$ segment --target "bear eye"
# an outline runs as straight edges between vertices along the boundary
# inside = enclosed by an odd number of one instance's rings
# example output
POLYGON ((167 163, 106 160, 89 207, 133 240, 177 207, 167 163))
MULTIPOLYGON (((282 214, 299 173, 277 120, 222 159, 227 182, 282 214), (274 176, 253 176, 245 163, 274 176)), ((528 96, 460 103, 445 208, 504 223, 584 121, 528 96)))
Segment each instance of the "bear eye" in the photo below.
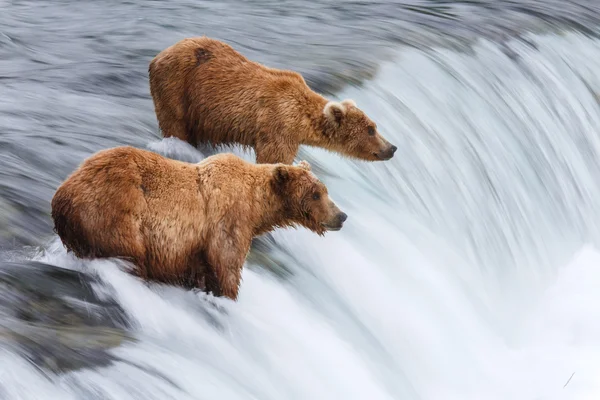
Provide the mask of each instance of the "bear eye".
POLYGON ((368 133, 370 136, 374 136, 375 134, 375 128, 371 126, 368 129, 368 133))
POLYGON ((315 192, 316 193, 313 193, 312 198, 314 201, 315 199, 315 201, 320 199, 320 194, 319 192, 315 192))

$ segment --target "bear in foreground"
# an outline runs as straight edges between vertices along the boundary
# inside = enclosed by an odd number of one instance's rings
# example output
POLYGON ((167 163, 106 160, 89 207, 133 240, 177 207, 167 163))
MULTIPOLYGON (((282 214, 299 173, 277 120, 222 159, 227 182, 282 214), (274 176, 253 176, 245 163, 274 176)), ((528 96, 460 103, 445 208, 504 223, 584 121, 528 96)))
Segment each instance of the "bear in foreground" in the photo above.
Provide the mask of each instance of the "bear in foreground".
POLYGON ((397 148, 378 133, 376 124, 349 99, 340 102, 330 101, 310 89, 301 75, 292 71, 269 68, 246 58, 227 44, 207 37, 186 38, 160 52, 149 64, 149 83, 159 126, 164 137, 176 137, 196 147, 200 144, 216 146, 222 144, 240 144, 255 149, 257 163, 277 163, 292 164, 300 145, 316 146, 354 158, 369 161, 391 160, 397 148))
POLYGON ((236 300, 243 266, 253 237, 280 227, 303 226, 320 235, 341 229, 347 217, 329 198, 327 189, 310 170, 310 165, 303 160, 298 166, 279 164, 252 164, 230 153, 213 155, 196 164, 172 160, 152 152, 127 146, 99 151, 87 159, 58 187, 51 204, 55 230, 66 248, 80 258, 118 257, 133 262, 135 275, 147 280, 199 289, 236 300))

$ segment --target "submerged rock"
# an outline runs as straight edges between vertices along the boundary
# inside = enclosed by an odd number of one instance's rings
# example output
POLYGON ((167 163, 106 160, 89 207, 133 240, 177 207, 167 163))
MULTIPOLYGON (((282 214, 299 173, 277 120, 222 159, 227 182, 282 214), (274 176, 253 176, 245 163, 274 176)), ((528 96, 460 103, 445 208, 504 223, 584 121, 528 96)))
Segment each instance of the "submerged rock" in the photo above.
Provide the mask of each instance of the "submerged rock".
POLYGON ((254 269, 260 269, 268 272, 274 276, 283 280, 288 279, 293 275, 293 271, 285 264, 291 259, 293 259, 292 255, 284 251, 276 242, 272 234, 266 234, 255 238, 252 242, 251 248, 247 257, 247 263, 249 268, 254 269))
POLYGON ((29 261, 0 262, 0 347, 5 347, 23 356, 37 367, 53 373, 59 373, 82 368, 91 368, 109 365, 116 358, 108 352, 125 342, 134 339, 125 332, 129 325, 124 310, 113 300, 100 295, 94 291, 93 286, 100 283, 93 276, 47 264, 29 261))

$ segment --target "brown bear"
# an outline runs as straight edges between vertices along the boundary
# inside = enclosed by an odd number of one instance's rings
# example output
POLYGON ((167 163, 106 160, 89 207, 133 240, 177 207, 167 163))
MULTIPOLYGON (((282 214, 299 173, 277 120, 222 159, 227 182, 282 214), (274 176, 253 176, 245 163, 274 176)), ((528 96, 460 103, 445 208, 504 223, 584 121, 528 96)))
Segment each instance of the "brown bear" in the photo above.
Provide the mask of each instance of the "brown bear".
POLYGON ((337 152, 349 157, 369 161, 390 160, 398 149, 379 134, 375 123, 349 99, 341 102, 330 101, 310 89, 301 75, 293 71, 270 68, 249 60, 225 43, 206 37, 184 39, 160 52, 149 64, 149 83, 159 127, 164 137, 176 137, 196 147, 200 144, 211 146, 237 144, 254 148, 257 163, 279 163, 292 164, 300 144, 314 146, 337 152))
POLYGON ((58 188, 51 203, 55 231, 66 248, 80 258, 100 258, 115 257, 129 260, 135 265, 133 273, 143 279, 199 289, 236 300, 243 266, 253 238, 276 228, 302 226, 320 235, 341 229, 347 217, 329 198, 327 188, 310 170, 310 165, 303 160, 298 166, 279 164, 258 164, 250 163, 230 153, 217 154, 195 164, 170 159, 146 150, 125 146, 100 151, 86 159, 58 188))

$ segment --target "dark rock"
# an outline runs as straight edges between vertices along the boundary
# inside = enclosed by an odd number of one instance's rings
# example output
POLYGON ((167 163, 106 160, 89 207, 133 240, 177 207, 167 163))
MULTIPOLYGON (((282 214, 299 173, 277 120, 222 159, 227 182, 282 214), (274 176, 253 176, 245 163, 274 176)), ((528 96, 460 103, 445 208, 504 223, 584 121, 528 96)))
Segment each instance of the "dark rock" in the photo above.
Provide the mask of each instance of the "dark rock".
POLYGON ((134 339, 125 331, 129 324, 123 309, 113 300, 108 297, 100 296, 94 291, 93 285, 100 285, 100 281, 90 275, 38 262, 0 262, 0 346, 7 347, 28 359, 32 364, 49 372, 58 373, 81 368, 91 368, 109 365, 116 358, 108 352, 122 343, 134 339))
POLYGON ((293 259, 292 255, 282 249, 276 242, 274 238, 271 234, 265 234, 253 240, 250 251, 247 257, 247 261, 249 269, 258 269, 266 271, 278 278, 284 280, 293 275, 292 270, 286 266, 286 260, 293 259))

